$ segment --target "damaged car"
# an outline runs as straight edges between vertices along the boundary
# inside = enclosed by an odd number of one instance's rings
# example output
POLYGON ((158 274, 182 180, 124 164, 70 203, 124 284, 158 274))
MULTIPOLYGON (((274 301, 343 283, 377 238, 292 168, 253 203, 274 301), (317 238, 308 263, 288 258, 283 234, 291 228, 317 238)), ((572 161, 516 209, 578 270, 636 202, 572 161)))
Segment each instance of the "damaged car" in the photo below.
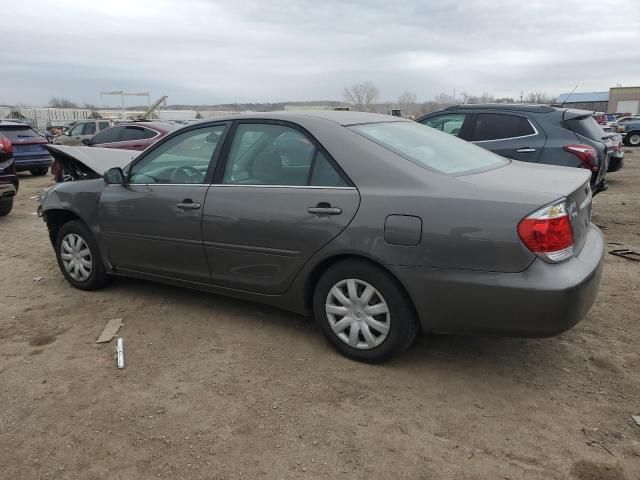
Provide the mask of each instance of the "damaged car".
POLYGON ((113 276, 136 277, 263 303, 314 316, 327 339, 342 354, 360 361, 381 362, 407 349, 418 332, 483 333, 540 337, 562 333, 585 317, 597 295, 603 265, 603 238, 591 219, 590 171, 511 160, 421 124, 397 117, 359 112, 318 111, 236 115, 192 124, 168 134, 142 153, 109 149, 48 146, 63 168, 65 180, 44 191, 39 205, 62 275, 77 289, 94 290, 105 286, 113 276))

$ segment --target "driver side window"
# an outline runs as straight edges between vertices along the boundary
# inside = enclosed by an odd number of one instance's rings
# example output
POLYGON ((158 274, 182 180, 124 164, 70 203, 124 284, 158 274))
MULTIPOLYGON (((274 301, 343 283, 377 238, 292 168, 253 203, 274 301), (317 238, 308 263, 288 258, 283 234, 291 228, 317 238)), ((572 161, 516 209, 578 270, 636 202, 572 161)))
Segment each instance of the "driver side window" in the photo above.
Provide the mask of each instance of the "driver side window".
POLYGON ((200 184, 204 183, 207 171, 226 126, 227 125, 217 125, 187 131, 170 139, 159 146, 142 160, 133 166, 129 178, 129 184, 200 184))
POLYGON ((463 124, 467 114, 461 113, 456 113, 454 114, 447 114, 431 117, 421 121, 425 125, 456 136, 459 136, 463 124))

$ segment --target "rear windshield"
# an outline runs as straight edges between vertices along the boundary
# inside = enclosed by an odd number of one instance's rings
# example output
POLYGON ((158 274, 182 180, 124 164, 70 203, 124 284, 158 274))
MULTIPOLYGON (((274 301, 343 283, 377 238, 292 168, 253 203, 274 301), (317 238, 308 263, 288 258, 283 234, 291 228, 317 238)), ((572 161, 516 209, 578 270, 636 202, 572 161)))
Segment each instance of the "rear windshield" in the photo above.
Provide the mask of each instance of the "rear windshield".
POLYGON ((0 133, 4 136, 8 138, 12 142, 23 141, 31 139, 41 139, 40 135, 31 128, 27 126, 6 126, 0 126, 0 133))
POLYGON ((581 117, 564 121, 570 130, 576 133, 592 140, 600 141, 607 135, 602 128, 590 114, 589 116, 581 117))
POLYGON ((413 122, 387 122, 381 123, 356 125, 348 127, 378 144, 423 167, 441 173, 457 175, 496 168, 508 164, 507 160, 482 148, 427 126, 413 122))

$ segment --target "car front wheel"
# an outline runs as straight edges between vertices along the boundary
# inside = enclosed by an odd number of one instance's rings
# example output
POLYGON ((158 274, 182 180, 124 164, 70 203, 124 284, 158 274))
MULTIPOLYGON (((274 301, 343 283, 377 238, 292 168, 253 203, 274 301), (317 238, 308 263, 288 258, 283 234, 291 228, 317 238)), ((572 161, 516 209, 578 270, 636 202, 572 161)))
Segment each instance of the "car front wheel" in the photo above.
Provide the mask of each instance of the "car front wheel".
POLYGON ((108 282, 109 278, 104 269, 97 244, 89 229, 80 220, 74 220, 66 223, 59 229, 56 239, 56 254, 59 266, 67 281, 75 287, 84 290, 95 290, 105 286, 108 282))
POLYGON ((625 143, 629 146, 640 146, 640 132, 631 132, 625 136, 625 143))
POLYGON ((385 361, 402 352, 411 344, 416 335, 418 326, 410 300, 402 288, 391 275, 380 268, 363 261, 345 261, 337 264, 328 269, 320 279, 314 292, 314 315, 323 332, 332 345, 342 354, 355 360, 374 363, 385 361))

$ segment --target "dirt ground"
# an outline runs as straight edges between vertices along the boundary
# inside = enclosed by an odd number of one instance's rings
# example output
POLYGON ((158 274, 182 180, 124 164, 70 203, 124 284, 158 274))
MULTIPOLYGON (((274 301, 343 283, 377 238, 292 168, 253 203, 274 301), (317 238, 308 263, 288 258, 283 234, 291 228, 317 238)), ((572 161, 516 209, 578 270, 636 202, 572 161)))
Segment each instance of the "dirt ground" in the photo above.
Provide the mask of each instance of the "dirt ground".
MULTIPOLYGON (((640 428, 630 416, 640 414, 640 264, 607 254, 604 277, 597 302, 584 322, 559 337, 539 340, 423 335, 403 357, 383 366, 364 365, 342 358, 328 346, 317 327, 306 318, 265 307, 203 293, 122 278, 103 291, 83 292, 70 287, 59 272, 44 224, 35 214, 34 196, 50 179, 23 176, 14 212, 0 222, 0 477, 4 479, 192 479, 279 478, 552 479, 611 480, 640 479, 640 428), (127 367, 118 371, 113 360, 114 343, 98 345, 94 342, 107 321, 122 316, 127 367)), ((626 168, 610 176, 610 189, 594 199, 594 221, 604 229, 608 249, 627 247, 640 251, 640 148, 626 154, 626 168)))

